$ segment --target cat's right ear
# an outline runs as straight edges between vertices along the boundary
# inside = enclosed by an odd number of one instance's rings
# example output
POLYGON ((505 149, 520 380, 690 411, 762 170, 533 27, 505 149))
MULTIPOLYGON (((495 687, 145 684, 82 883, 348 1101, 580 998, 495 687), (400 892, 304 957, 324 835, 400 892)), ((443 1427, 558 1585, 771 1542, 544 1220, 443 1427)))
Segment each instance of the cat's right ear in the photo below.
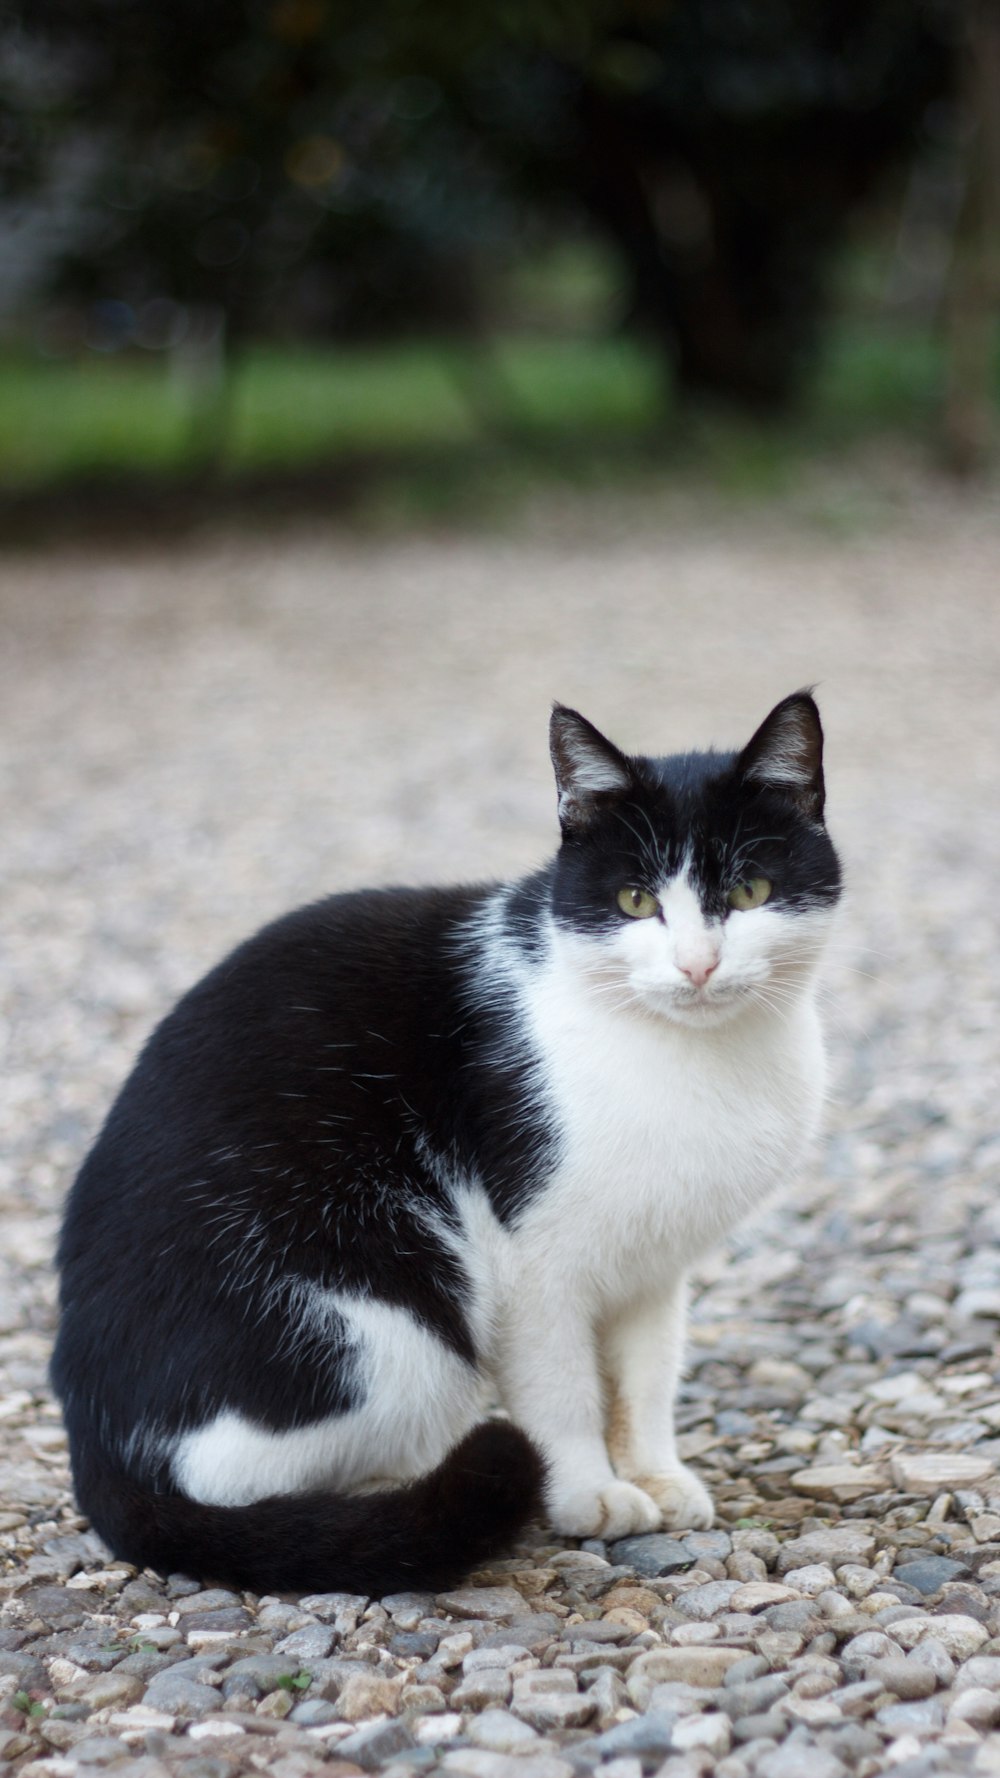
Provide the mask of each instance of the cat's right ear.
POLYGON ((557 787, 559 820, 563 833, 578 831, 590 822, 610 797, 635 788, 627 757, 575 710, 556 703, 553 708, 550 724, 550 749, 557 787))

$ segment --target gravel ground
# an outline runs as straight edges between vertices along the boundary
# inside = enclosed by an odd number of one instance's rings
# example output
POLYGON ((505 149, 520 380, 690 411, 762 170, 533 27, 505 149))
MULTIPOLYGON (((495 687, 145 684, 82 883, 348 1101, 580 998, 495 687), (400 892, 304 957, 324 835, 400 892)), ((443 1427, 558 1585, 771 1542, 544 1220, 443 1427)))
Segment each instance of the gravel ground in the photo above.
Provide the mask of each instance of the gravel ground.
POLYGON ((0 564, 0 801, 4 830, 0 978, 9 1046, 0 1083, 0 1759, 32 1778, 71 1778, 108 1765, 118 1778, 443 1772, 466 1778, 717 1777, 838 1778, 844 1773, 1000 1772, 1000 1235, 997 1016, 1000 509, 910 481, 875 501, 859 486, 767 513, 729 514, 709 501, 566 506, 530 517, 516 536, 362 540, 318 528, 278 539, 209 538, 165 552, 41 553, 0 564), (182 988, 229 944, 280 909, 338 885, 503 874, 543 857, 554 831, 544 732, 551 697, 575 703, 626 745, 654 748, 743 741, 778 696, 816 680, 828 729, 831 821, 851 888, 829 986, 835 1085, 825 1136, 807 1172, 703 1271, 681 1408, 682 1448, 717 1494, 716 1531, 567 1548, 540 1528, 505 1560, 445 1597, 255 1599, 115 1564, 74 1511, 58 1414, 45 1386, 55 1298, 49 1258, 62 1194, 142 1035, 182 988))

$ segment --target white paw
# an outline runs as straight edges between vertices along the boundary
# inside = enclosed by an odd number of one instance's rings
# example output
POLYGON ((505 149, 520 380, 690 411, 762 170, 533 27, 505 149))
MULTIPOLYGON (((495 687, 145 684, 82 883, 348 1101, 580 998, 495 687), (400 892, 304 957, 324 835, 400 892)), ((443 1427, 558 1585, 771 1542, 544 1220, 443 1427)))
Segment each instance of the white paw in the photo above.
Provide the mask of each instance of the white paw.
POLYGON ((626 1481, 614 1479, 594 1489, 582 1489, 564 1494, 551 1502, 548 1516, 555 1529, 566 1535, 577 1537, 599 1536, 612 1539, 659 1529, 662 1515, 657 1505, 643 1489, 626 1481))
POLYGON ((668 1530, 707 1529, 714 1523, 714 1505, 708 1492, 696 1475, 683 1464, 677 1463, 669 1469, 656 1473, 645 1473, 635 1477, 635 1484, 659 1507, 663 1525, 668 1530))

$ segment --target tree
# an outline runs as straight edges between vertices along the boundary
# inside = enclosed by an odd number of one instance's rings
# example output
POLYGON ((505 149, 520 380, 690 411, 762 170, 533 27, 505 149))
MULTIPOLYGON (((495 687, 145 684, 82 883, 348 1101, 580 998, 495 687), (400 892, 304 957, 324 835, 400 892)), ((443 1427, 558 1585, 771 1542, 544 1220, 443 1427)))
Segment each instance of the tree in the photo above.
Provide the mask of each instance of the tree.
POLYGON ((163 300, 225 317, 229 343, 295 319, 333 331, 468 320, 476 308, 476 269, 486 244, 515 244, 526 232, 588 225, 615 243, 631 285, 630 319, 659 343, 681 389, 756 404, 780 402, 795 391, 822 322, 831 261, 853 211, 891 161, 910 152, 927 105, 954 86, 953 17, 944 0, 678 0, 440 0, 373 0, 367 9, 331 0, 35 0, 31 39, 69 72, 55 135, 86 146, 94 164, 73 249, 60 254, 56 283, 64 292, 114 298, 135 315, 163 300))

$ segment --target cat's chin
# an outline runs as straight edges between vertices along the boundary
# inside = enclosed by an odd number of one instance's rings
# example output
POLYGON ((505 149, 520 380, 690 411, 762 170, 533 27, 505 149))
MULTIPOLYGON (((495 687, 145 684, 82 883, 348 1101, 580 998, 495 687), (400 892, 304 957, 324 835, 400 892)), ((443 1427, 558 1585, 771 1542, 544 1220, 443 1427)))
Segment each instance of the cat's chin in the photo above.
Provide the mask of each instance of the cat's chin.
POLYGON ((644 1009, 685 1028, 695 1030, 713 1029, 731 1022, 746 1010, 748 1002, 745 996, 735 989, 709 996, 682 997, 670 989, 639 989, 636 994, 638 1002, 644 1009))

